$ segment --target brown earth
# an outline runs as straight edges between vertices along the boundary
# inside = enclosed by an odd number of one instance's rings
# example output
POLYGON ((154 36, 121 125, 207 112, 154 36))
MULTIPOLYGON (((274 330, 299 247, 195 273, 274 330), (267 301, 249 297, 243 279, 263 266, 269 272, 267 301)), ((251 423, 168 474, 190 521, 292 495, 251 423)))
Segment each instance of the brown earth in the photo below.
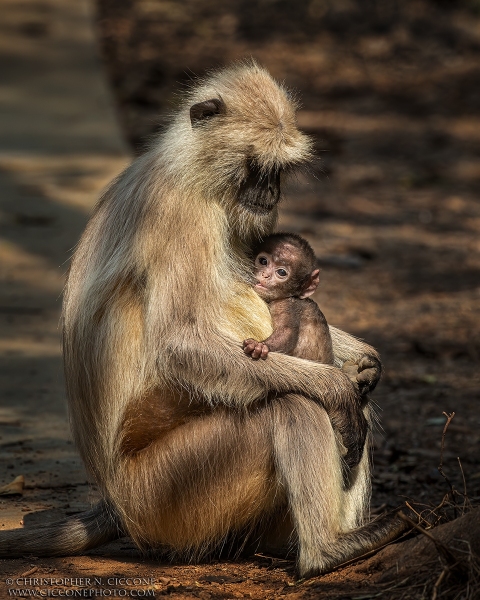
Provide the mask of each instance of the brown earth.
MULTIPOLYGON (((280 228, 299 232, 311 241, 322 265, 322 285, 315 297, 330 322, 378 346, 385 364, 385 376, 374 394, 383 428, 376 433, 373 508, 378 511, 412 501, 420 512, 439 505, 450 486, 438 472, 445 412, 456 414, 446 433, 443 468, 456 493, 457 508, 451 503, 435 512, 440 523, 463 511, 464 476, 470 504, 480 500, 479 400, 480 210, 477 194, 480 177, 480 20, 476 2, 413 1, 358 4, 352 1, 268 2, 178 2, 100 1, 100 33, 126 137, 140 152, 146 136, 162 121, 153 116, 175 104, 174 93, 191 75, 251 54, 298 91, 303 103, 298 123, 315 136, 320 159, 310 175, 301 175, 286 188, 280 228)), ((70 255, 101 187, 128 161, 128 153, 119 136, 95 48, 91 4, 86 0, 67 3, 57 0, 0 0, 4 15, 0 27, 0 277, 0 486, 23 474, 27 484, 24 496, 0 499, 0 525, 4 530, 82 511, 95 497, 68 433, 58 324, 61 292, 70 255)), ((0 598, 10 597, 8 588, 76 589, 71 582, 6 584, 7 577, 102 578, 101 584, 76 581, 77 587, 143 591, 180 598, 371 598, 377 593, 386 598, 416 598, 421 588, 410 589, 411 581, 382 582, 367 562, 306 583, 294 583, 292 563, 263 557, 234 562, 221 561, 203 565, 167 565, 141 556, 124 540, 85 557, 58 559, 23 559, 0 562, 0 598), (124 576, 152 578, 156 581, 124 583, 107 579, 124 576)), ((442 569, 439 562, 431 567, 433 576, 442 569)))

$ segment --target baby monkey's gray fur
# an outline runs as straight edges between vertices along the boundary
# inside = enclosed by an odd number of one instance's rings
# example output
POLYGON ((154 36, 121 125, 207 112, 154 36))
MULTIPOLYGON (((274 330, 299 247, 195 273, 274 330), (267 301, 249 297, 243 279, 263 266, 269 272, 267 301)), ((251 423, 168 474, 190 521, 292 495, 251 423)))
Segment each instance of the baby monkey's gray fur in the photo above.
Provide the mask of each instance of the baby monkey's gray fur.
MULTIPOLYGON (((358 387, 338 368, 272 352, 267 361, 253 361, 241 349, 244 338, 267 339, 272 330, 268 308, 251 287, 248 253, 264 237, 272 233, 277 217, 281 174, 309 160, 310 142, 295 126, 295 107, 286 91, 254 62, 219 71, 194 87, 155 144, 111 183, 97 206, 74 254, 63 309, 65 373, 73 434, 80 453, 103 498, 92 511, 66 521, 38 528, 0 532, 0 556, 45 556, 77 554, 126 532, 142 548, 156 547, 193 561, 223 544, 226 538, 255 532, 261 547, 281 551, 293 539, 298 547, 298 572, 302 576, 322 573, 396 536, 404 524, 393 516, 360 527, 368 515, 370 476, 367 450, 352 473, 348 490, 343 487, 341 455, 331 423, 341 433, 352 432, 346 448, 354 454, 362 445, 369 408, 363 409, 358 387), (293 527, 271 536, 266 524, 290 517, 293 527)), ((366 390, 375 386, 382 369, 375 349, 331 327, 335 365, 369 360, 372 366, 363 371, 366 390)))

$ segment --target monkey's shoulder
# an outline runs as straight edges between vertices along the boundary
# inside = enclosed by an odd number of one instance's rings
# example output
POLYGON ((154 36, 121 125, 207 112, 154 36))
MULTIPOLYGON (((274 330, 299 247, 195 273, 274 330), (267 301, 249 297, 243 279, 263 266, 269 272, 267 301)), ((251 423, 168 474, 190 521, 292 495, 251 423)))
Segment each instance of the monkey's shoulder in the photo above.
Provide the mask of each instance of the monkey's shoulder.
POLYGON ((295 310, 299 316, 301 329, 305 331, 306 329, 311 330, 315 330, 318 332, 328 329, 327 321, 323 313, 316 302, 309 298, 303 299, 297 299, 297 306, 295 310))
POLYGON ((316 317, 320 319, 325 319, 325 318, 317 303, 310 298, 293 297, 290 297, 273 300, 268 304, 271 313, 289 312, 312 317, 316 317))
POLYGON ((287 297, 289 298, 278 299, 269 303, 270 312, 274 323, 291 324, 296 324, 302 328, 314 328, 325 329, 328 327, 326 319, 316 302, 309 298, 302 299, 297 297, 287 297))
POLYGON ((333 348, 329 329, 327 321, 323 313, 315 302, 309 298, 305 299, 298 299, 302 311, 299 320, 299 332, 297 345, 295 351, 295 356, 302 358, 319 362, 326 364, 334 364, 333 348))
POLYGON ((291 298, 292 302, 292 309, 296 311, 303 318, 316 321, 320 324, 327 324, 326 318, 316 302, 310 298, 306 298, 302 299, 300 298, 295 297, 291 298))
POLYGON ((298 320, 301 318, 306 307, 303 304, 304 300, 294 297, 289 297, 285 298, 277 299, 270 301, 268 305, 273 320, 275 321, 280 318, 285 318, 298 320))

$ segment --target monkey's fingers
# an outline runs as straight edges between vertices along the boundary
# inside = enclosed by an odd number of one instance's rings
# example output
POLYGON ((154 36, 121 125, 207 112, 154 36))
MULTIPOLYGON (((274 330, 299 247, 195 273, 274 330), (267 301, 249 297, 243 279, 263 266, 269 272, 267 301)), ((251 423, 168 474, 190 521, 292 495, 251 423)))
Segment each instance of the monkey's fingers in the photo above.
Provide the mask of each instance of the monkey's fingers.
POLYGON ((375 357, 366 355, 358 362, 358 373, 356 377, 358 387, 362 395, 369 393, 375 388, 380 378, 382 369, 381 362, 375 357))
POLYGON ((368 394, 370 392, 375 388, 379 378, 377 369, 365 369, 357 375, 356 379, 359 390, 362 395, 368 394))
POLYGON ((347 361, 343 364, 342 369, 342 371, 347 375, 352 382, 352 383, 357 384, 358 369, 358 365, 355 363, 351 361, 347 361))
MULTIPOLYGON (((264 348, 265 344, 261 343, 262 342, 257 342, 253 351, 251 354, 252 358, 255 359, 263 358, 264 348)), ((267 355, 268 353, 268 347, 267 349, 267 355)), ((266 359, 266 354, 265 357, 266 359)))
POLYGON ((260 358, 265 361, 268 356, 269 351, 269 347, 264 343, 262 343, 262 352, 260 358))
POLYGON ((256 340, 250 339, 248 339, 243 342, 243 348, 244 352, 248 355, 252 355, 258 343, 256 340))
POLYGON ((372 356, 364 355, 358 364, 358 371, 360 372, 366 369, 371 368, 377 368, 380 364, 378 360, 372 356))

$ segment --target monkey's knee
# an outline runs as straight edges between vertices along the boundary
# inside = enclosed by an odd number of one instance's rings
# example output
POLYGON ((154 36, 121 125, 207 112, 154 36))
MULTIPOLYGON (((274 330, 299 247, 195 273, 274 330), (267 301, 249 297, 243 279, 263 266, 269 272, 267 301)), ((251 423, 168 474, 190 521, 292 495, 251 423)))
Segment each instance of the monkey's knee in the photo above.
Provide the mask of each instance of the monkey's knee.
POLYGON ((179 426, 134 455, 126 457, 124 461, 126 472, 124 479, 130 490, 114 491, 124 506, 124 522, 130 534, 138 543, 149 546, 166 545, 177 553, 197 557, 209 551, 227 535, 255 524, 277 504, 279 495, 273 465, 273 455, 270 436, 264 429, 268 426, 260 409, 259 414, 239 416, 226 410, 217 410, 179 426))

